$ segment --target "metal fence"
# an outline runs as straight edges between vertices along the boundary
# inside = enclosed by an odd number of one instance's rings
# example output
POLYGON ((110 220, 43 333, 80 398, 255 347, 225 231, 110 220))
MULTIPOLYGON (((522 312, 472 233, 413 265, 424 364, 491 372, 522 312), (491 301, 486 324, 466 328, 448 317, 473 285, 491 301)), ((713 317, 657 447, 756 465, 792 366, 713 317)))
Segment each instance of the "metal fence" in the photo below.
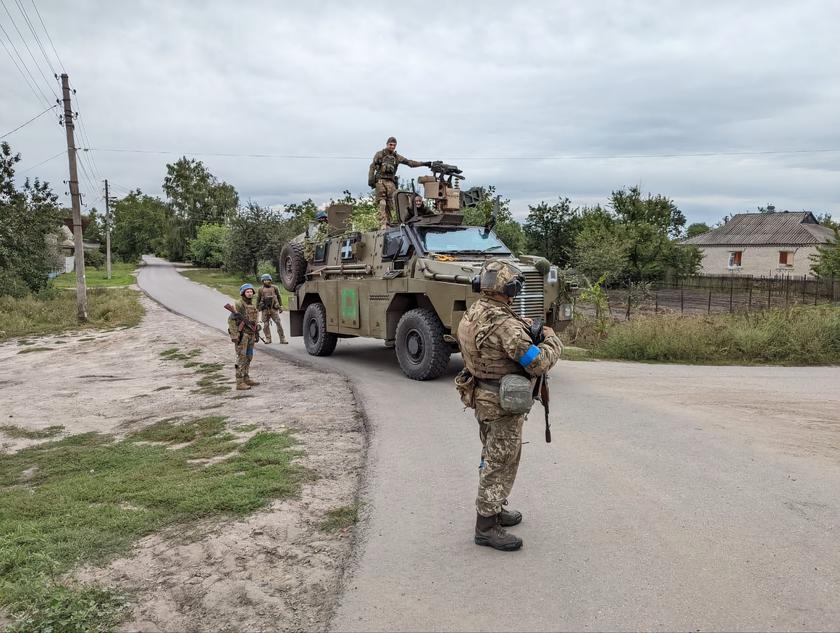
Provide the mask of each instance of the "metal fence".
MULTIPOLYGON (((840 305, 840 279, 821 279, 810 277, 780 276, 776 277, 732 276, 704 276, 698 275, 662 282, 646 282, 605 288, 610 315, 616 320, 626 320, 636 316, 662 313, 686 315, 745 312, 749 312, 773 308, 784 308, 796 305, 840 305)), ((595 314, 596 307, 593 303, 577 298, 574 309, 591 316, 595 314)))

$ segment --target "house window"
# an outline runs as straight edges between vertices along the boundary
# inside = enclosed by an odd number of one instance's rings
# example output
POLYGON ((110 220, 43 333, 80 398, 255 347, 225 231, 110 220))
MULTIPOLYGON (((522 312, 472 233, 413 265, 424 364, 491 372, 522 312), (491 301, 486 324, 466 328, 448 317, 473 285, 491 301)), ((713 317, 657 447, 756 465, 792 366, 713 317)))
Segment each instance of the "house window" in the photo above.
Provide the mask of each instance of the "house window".
POLYGON ((740 268, 742 264, 742 251, 729 251, 728 269, 740 268))
POLYGON ((779 268, 792 268, 793 266, 794 253, 790 251, 779 251, 779 268))

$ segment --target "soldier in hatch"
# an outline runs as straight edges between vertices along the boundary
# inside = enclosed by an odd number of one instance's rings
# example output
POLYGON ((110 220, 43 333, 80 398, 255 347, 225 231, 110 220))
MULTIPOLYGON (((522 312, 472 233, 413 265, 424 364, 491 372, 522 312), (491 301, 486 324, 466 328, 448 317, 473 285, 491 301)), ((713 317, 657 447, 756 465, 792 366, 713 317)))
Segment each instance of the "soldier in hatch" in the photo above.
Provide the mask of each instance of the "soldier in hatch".
POLYGON ((522 513, 504 508, 514 483, 521 455, 522 429, 527 413, 512 414, 503 408, 504 403, 500 398, 501 378, 511 374, 534 378, 547 373, 558 360, 562 351, 562 345, 552 328, 544 327, 545 340, 538 346, 533 344, 529 331, 529 323, 517 315, 510 307, 514 297, 522 291, 524 278, 519 270, 511 264, 500 260, 490 260, 483 266, 480 278, 481 297, 469 308, 460 323, 457 332, 463 359, 472 382, 466 398, 457 378, 463 401, 475 409, 482 446, 478 493, 476 501, 477 516, 474 543, 505 551, 518 550, 524 541, 504 530, 521 522, 522 513))
POLYGON ((228 319, 228 329, 231 341, 235 344, 236 358, 236 390, 246 390, 261 383, 250 379, 249 369, 254 352, 254 348, 258 335, 258 323, 259 313, 253 287, 249 282, 241 286, 239 290, 241 299, 235 302, 235 311, 228 319))
POLYGON ((386 147, 375 154, 369 168, 368 181, 369 186, 375 188, 381 228, 387 227, 396 213, 396 207, 394 198, 396 193, 396 174, 399 164, 405 164, 413 168, 424 166, 431 167, 431 161, 421 162, 407 159, 396 153, 397 140, 393 137, 389 137, 386 143, 386 147))
POLYGON ((280 344, 288 344, 282 325, 280 315, 283 311, 279 292, 277 288, 272 282, 272 276, 269 274, 263 274, 260 278, 262 284, 257 293, 257 302, 262 318, 264 338, 266 344, 271 344, 271 329, 270 325, 272 321, 276 324, 280 340, 280 344))

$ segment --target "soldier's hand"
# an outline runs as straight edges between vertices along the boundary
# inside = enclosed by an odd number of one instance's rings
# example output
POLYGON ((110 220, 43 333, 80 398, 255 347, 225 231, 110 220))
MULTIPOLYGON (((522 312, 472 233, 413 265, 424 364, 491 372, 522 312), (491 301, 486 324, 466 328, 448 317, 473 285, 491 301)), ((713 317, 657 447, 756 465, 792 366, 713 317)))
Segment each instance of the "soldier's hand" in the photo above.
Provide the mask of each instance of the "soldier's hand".
POLYGON ((553 337, 556 336, 556 332, 552 328, 548 326, 544 326, 543 329, 543 334, 545 338, 553 337))
POLYGON ((428 167, 430 168, 432 165, 432 161, 425 161, 424 163, 423 161, 423 166, 428 167))
POLYGON ((368 186, 372 188, 375 187, 375 182, 371 180, 368 181, 368 186))

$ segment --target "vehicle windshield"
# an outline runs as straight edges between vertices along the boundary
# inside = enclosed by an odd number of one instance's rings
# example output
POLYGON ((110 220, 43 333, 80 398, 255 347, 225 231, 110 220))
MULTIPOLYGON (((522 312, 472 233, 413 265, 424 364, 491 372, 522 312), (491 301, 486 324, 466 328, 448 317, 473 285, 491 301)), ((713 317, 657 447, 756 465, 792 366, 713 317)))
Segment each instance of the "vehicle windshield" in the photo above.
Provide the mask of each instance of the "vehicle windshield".
POLYGON ((510 254, 510 251, 492 231, 487 232, 481 227, 449 227, 445 228, 433 227, 423 227, 417 229, 426 251, 438 253, 456 253, 460 252, 477 253, 489 253, 505 255, 510 254))

